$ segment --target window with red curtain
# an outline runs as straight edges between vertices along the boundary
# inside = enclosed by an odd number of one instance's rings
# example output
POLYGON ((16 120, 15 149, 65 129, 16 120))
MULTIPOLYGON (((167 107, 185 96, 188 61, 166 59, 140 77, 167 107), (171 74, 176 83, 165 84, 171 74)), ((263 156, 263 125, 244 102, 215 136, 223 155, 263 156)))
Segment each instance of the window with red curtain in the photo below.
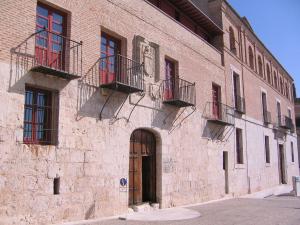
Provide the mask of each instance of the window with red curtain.
POLYGON ((24 143, 31 144, 51 144, 51 135, 52 129, 51 125, 52 119, 52 93, 49 91, 28 87, 26 87, 25 94, 24 117, 24 128, 23 139, 24 143))
POLYGON ((36 13, 36 30, 39 31, 45 29, 47 30, 43 31, 37 34, 36 39, 36 45, 35 50, 36 62, 41 65, 61 70, 63 70, 64 64, 64 60, 63 60, 65 56, 64 52, 64 48, 66 43, 64 43, 65 39, 61 36, 64 36, 66 32, 65 33, 65 28, 66 18, 65 14, 44 4, 38 3, 36 13))
POLYGON ((100 79, 102 84, 107 84, 112 82, 115 81, 116 77, 117 56, 119 53, 120 55, 121 42, 120 40, 113 37, 105 33, 102 33, 101 38, 101 56, 102 60, 100 66, 101 75, 102 75, 100 79))
POLYGON ((165 60, 165 77, 166 81, 165 82, 165 91, 164 96, 165 100, 170 100, 174 98, 175 78, 175 64, 173 61, 166 59, 165 60))
POLYGON ((221 94, 221 87, 217 85, 213 84, 212 87, 212 114, 213 118, 218 119, 222 119, 221 108, 221 104, 220 100, 221 94))

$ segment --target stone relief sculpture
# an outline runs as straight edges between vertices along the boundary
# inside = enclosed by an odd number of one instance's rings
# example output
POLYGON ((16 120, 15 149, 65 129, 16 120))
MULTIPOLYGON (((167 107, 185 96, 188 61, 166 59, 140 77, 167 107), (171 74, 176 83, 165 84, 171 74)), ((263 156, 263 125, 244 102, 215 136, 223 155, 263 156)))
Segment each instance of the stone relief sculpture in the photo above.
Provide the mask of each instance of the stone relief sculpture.
POLYGON ((144 65, 144 77, 146 92, 153 100, 157 98, 157 96, 155 96, 159 94, 159 79, 160 81, 159 74, 159 59, 160 61, 159 54, 159 45, 156 44, 145 39, 144 37, 140 36, 136 36, 135 39, 136 39, 135 44, 135 59, 140 62, 145 64, 144 65))
POLYGON ((155 76, 155 60, 156 62, 155 55, 155 49, 152 47, 151 47, 149 42, 147 41, 143 42, 145 43, 141 43, 142 55, 144 64, 145 72, 145 76, 152 78, 155 76))

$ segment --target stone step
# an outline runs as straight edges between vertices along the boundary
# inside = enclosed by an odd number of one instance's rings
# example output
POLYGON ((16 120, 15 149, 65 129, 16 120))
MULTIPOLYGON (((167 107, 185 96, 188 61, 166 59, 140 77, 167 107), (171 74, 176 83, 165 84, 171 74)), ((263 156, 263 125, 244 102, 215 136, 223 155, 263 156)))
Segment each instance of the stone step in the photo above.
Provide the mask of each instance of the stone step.
POLYGON ((130 207, 132 208, 134 212, 149 212, 154 211, 159 209, 159 204, 157 203, 151 203, 151 204, 147 202, 148 203, 143 203, 139 205, 135 205, 130 207))

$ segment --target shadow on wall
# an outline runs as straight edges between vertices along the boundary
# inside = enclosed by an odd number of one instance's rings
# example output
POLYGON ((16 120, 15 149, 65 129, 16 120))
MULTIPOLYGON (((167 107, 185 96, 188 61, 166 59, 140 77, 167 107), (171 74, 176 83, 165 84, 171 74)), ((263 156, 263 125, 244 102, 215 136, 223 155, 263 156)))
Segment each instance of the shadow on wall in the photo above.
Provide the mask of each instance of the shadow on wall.
POLYGON ((95 119, 100 120, 100 114, 101 110, 103 110, 101 115, 102 119, 109 119, 112 124, 116 119, 121 119, 124 117, 118 117, 117 113, 122 110, 122 106, 123 102, 127 100, 127 95, 119 92, 115 92, 113 93, 109 90, 102 90, 98 86, 91 84, 84 79, 78 81, 77 111, 77 115, 76 120, 78 121, 85 117, 90 117, 95 119), (111 94, 112 95, 108 101, 108 99, 111 94))
POLYGON ((227 142, 234 131, 234 127, 232 126, 228 126, 220 125, 210 122, 209 122, 204 119, 202 119, 203 127, 204 127, 202 135, 203 138, 205 138, 209 139, 213 141, 219 141, 223 142, 223 141, 227 142))
POLYGON ((60 91, 68 84, 68 81, 60 78, 55 77, 51 77, 43 73, 35 72, 30 71, 34 64, 34 55, 28 54, 24 54, 17 52, 11 51, 10 70, 10 74, 8 92, 12 92, 20 94, 24 94, 25 90, 25 84, 29 84, 53 89, 60 91))
POLYGON ((168 106, 163 104, 161 100, 161 98, 158 98, 153 101, 153 108, 156 109, 160 109, 158 110, 152 110, 152 111, 151 125, 154 127, 158 127, 162 129, 167 130, 169 134, 176 130, 180 128, 184 121, 189 119, 190 116, 194 113, 195 113, 196 109, 195 107, 188 107, 180 108, 173 106, 168 106))
POLYGON ((88 209, 85 214, 85 220, 86 220, 90 219, 95 218, 95 201, 88 209))

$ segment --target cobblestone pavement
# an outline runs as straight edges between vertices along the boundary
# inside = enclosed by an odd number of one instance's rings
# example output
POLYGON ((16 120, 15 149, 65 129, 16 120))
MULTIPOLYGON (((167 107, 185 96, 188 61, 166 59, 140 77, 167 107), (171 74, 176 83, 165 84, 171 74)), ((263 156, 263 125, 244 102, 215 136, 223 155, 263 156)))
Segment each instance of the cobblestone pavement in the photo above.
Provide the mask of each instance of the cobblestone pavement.
POLYGON ((99 225, 300 225, 300 198, 293 197, 288 195, 281 195, 283 196, 270 197, 263 199, 234 199, 197 206, 189 207, 189 209, 195 210, 201 213, 201 217, 194 219, 178 221, 150 222, 121 220, 114 219, 116 220, 103 221, 96 224, 99 225))

